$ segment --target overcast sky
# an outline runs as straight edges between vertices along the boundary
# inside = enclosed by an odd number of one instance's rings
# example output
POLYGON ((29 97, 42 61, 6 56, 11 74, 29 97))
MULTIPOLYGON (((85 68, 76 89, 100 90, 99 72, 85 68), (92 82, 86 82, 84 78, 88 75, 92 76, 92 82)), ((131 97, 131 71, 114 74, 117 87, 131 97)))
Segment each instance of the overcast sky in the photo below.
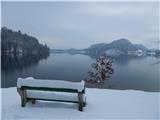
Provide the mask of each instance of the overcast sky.
POLYGON ((46 43, 50 48, 58 48, 62 49, 73 48, 86 48, 93 44, 98 43, 108 43, 114 40, 122 38, 127 38, 133 43, 140 43, 144 45, 149 48, 157 48, 160 43, 159 38, 159 22, 158 24, 159 17, 158 12, 159 6, 158 2, 2 2, 2 25, 14 30, 21 30, 22 32, 35 37, 42 43, 46 43))

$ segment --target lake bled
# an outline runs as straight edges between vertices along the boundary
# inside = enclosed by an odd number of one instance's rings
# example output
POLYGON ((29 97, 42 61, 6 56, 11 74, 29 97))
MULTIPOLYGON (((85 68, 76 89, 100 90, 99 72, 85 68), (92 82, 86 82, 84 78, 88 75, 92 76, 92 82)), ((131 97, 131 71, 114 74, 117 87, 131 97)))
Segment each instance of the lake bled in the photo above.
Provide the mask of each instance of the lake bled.
MULTIPOLYGON (((95 62, 95 59, 89 56, 81 54, 74 54, 54 53, 50 53, 49 57, 39 60, 35 61, 34 57, 29 59, 31 61, 29 64, 25 64, 20 61, 16 60, 12 61, 4 60, 3 64, 6 62, 6 64, 2 65, 1 76, 1 87, 3 88, 16 86, 16 81, 18 77, 27 77, 31 76, 35 78, 44 79, 62 80, 75 81, 79 81, 84 80, 87 78, 87 74, 90 68, 92 63, 95 62), (34 61, 32 64, 32 60, 34 61)), ((111 75, 111 78, 107 79, 104 84, 101 88, 108 89, 129 90, 140 90, 144 91, 155 92, 160 91, 160 79, 159 75, 160 71, 159 72, 160 65, 159 60, 160 62, 160 58, 152 57, 153 56, 135 57, 127 57, 126 56, 122 57, 112 58, 114 71, 114 74, 111 75)), ((98 86, 93 84, 87 84, 87 87, 94 87, 98 88, 98 86)), ((28 61, 27 59, 23 58, 24 60, 28 61)))

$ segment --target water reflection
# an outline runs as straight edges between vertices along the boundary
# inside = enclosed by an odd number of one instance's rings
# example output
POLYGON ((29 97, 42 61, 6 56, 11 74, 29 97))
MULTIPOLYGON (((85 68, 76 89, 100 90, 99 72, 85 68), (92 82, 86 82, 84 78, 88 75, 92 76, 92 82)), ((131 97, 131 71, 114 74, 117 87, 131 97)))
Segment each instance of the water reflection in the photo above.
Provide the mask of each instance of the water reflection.
POLYGON ((150 65, 155 65, 160 64, 160 61, 157 61, 153 63, 150 65))
MULTIPOLYGON (((2 84, 1 82, 2 87, 12 87, 16 86, 16 81, 18 77, 27 77, 31 76, 35 78, 43 79, 60 80, 65 80, 77 82, 83 80, 87 77, 87 73, 90 69, 90 65, 96 61, 95 58, 92 58, 87 55, 81 54, 76 54, 72 55, 66 54, 60 53, 62 54, 51 53, 49 57, 29 56, 15 56, 11 55, 6 57, 7 56, 2 56, 2 69, 1 74, 2 84), (46 59, 47 60, 42 60, 42 59, 46 59)), ((130 89, 148 91, 160 91, 159 71, 160 65, 158 61, 160 61, 160 59, 155 57, 147 56, 138 57, 130 56, 122 56, 118 57, 115 57, 111 58, 113 62, 114 73, 111 78, 107 79, 104 83, 103 87, 100 88, 108 89, 119 89, 123 90, 130 89)), ((93 84, 86 83, 86 87, 89 87, 98 88, 100 87, 93 84)))
POLYGON ((29 55, 15 54, 17 55, 13 54, 9 54, 5 55, 2 55, 1 58, 1 66, 2 70, 8 72, 15 69, 20 69, 29 67, 29 66, 38 64, 38 62, 42 59, 48 59, 46 58, 50 55, 37 56, 39 55, 29 55))

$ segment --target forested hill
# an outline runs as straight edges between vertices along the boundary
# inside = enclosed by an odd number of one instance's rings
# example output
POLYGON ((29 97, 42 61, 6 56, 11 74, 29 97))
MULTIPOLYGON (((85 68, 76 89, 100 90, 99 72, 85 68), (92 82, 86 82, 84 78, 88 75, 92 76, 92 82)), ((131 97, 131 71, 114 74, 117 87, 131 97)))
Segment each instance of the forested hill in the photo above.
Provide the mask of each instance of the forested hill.
POLYGON ((38 55, 42 56, 48 54, 49 54, 49 47, 48 49, 47 45, 43 45, 38 42, 38 41, 39 40, 34 37, 30 36, 26 34, 21 33, 21 31, 12 31, 12 30, 5 27, 2 27, 1 30, 1 53, 4 54, 18 54, 20 53, 24 55, 38 55))

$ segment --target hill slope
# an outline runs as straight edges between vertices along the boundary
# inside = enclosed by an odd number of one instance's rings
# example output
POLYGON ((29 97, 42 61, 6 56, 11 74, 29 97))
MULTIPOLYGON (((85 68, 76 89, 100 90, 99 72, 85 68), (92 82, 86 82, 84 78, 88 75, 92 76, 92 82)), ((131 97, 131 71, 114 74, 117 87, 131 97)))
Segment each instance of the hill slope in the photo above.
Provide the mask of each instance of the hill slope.
POLYGON ((108 50, 114 50, 112 49, 120 51, 123 53, 127 53, 128 51, 132 51, 141 50, 146 51, 147 49, 147 48, 140 44, 133 44, 128 40, 123 38, 123 39, 114 40, 113 42, 106 44, 108 43, 105 43, 95 44, 86 49, 86 53, 89 54, 99 54, 104 52, 108 50))
POLYGON ((34 37, 30 36, 26 34, 22 34, 21 31, 15 32, 17 31, 12 31, 12 30, 5 27, 4 26, 1 30, 1 44, 2 54, 11 53, 15 54, 22 53, 26 55, 27 54, 36 54, 41 55, 50 53, 49 52, 49 47, 48 49, 47 45, 43 45, 38 42, 38 41, 39 40, 34 37))

